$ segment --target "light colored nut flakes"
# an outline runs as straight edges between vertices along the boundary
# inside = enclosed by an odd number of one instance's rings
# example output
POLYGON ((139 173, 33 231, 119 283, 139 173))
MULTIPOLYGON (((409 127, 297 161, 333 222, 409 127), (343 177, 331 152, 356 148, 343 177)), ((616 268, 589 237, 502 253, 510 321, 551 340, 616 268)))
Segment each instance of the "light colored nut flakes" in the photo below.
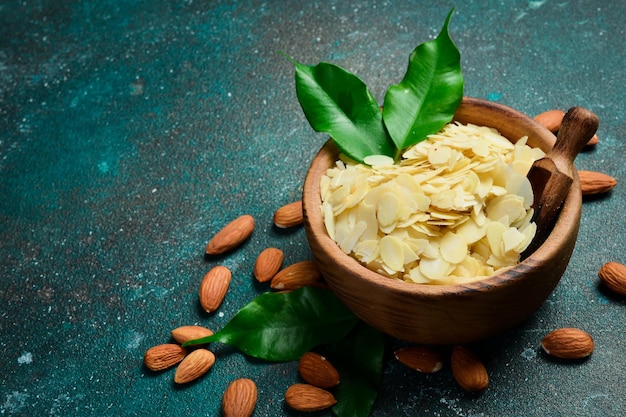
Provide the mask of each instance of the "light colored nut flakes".
POLYGON ((372 270, 386 276, 416 283, 446 284, 471 282, 490 276, 500 269, 515 265, 535 234, 535 224, 531 222, 533 195, 532 188, 526 176, 533 162, 544 156, 544 151, 527 146, 525 136, 513 144, 492 128, 451 123, 436 134, 408 149, 399 163, 368 166, 341 159, 321 180, 322 211, 327 231, 344 252, 354 257, 372 270))

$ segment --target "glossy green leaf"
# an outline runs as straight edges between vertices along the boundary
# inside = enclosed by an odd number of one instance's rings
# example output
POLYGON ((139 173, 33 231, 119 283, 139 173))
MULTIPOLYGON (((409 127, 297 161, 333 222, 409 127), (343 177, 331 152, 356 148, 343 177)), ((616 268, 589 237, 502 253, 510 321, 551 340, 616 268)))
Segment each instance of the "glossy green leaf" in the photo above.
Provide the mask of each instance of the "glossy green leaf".
POLYGON ((363 82, 356 76, 337 66, 327 63, 321 63, 315 66, 308 66, 293 61, 296 67, 296 94, 306 117, 313 129, 319 132, 324 132, 329 134, 342 152, 356 161, 362 162, 365 157, 372 155, 384 155, 394 158, 396 151, 393 143, 384 128, 381 111, 376 101, 363 82))
POLYGON ((389 88, 385 96, 383 116, 384 122, 393 141, 400 150, 426 139, 427 135, 435 133, 451 120, 463 97, 464 80, 461 72, 460 53, 449 36, 448 27, 453 11, 451 10, 437 38, 417 46, 410 56, 407 72, 400 83, 389 88))
POLYGON ((330 290, 310 287, 304 287, 295 291, 286 293, 265 293, 258 296, 240 310, 221 330, 208 337, 192 340, 182 346, 188 346, 213 342, 221 342, 235 347, 250 356, 271 361, 285 361, 296 360, 317 345, 335 342, 345 336, 354 326, 358 320, 354 314, 344 306, 330 290))
POLYGON ((337 403, 332 409, 334 414, 339 417, 364 417, 369 416, 377 395, 380 383, 382 378, 383 358, 385 347, 385 338, 383 334, 362 322, 359 322, 348 336, 328 348, 327 356, 337 369, 341 377, 341 382, 335 389, 334 393, 337 403))

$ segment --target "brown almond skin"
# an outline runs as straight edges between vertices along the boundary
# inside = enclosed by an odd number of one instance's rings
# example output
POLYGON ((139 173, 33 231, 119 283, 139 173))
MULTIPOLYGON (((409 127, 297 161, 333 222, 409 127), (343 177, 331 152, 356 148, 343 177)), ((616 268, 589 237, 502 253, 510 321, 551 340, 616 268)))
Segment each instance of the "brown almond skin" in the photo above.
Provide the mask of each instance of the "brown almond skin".
POLYGON ((323 356, 314 352, 307 352, 299 359, 298 370, 303 380, 312 385, 317 387, 326 389, 331 388, 339 384, 340 380, 339 374, 335 367, 323 356))
POLYGON ((541 124, 553 133, 558 132, 565 114, 564 110, 554 109, 539 114, 534 117, 534 120, 541 124))
POLYGON ((203 348, 194 350, 186 356, 177 368, 174 378, 175 383, 180 384, 184 384, 199 378, 207 372, 212 367, 215 362, 215 355, 210 351, 203 348))
POLYGON ((255 277, 258 282, 263 283, 271 280, 280 269, 284 260, 284 252, 278 248, 270 247, 263 250, 256 259, 253 271, 255 277))
POLYGON ((616 179, 606 174, 594 171, 580 170, 582 171, 578 171, 581 187, 582 196, 596 195, 608 192, 617 185, 616 179))
POLYGON ((590 355, 594 349, 594 343, 593 339, 586 331, 576 328, 561 328, 551 332, 545 336, 541 343, 543 350, 549 355, 555 358, 573 360, 582 359, 590 355))
POLYGON ((228 386, 223 395, 222 402, 222 413, 223 417, 248 417, 252 415, 256 405, 258 392, 256 384, 250 379, 244 378, 240 378, 235 380, 228 386))
POLYGON ((325 390, 309 384, 294 384, 288 388, 285 394, 285 403, 291 408, 297 411, 306 412, 310 412, 322 410, 331 407, 337 403, 337 401, 331 393, 325 390))
POLYGON ((303 222, 303 216, 302 201, 297 201, 283 206, 274 212, 273 221, 276 226, 280 228, 289 228, 301 225, 303 222))
POLYGON ((229 223, 220 230, 208 243, 205 250, 207 255, 219 255, 232 250, 248 239, 254 230, 255 222, 253 216, 245 214, 239 217, 229 223))
POLYGON ((175 344, 162 344, 153 347, 147 350, 144 356, 144 363, 149 370, 156 371, 160 371, 169 368, 182 361, 187 353, 187 349, 175 344))
POLYGON ((175 341, 181 345, 188 341, 212 335, 213 333, 211 330, 205 327, 194 325, 189 325, 185 326, 181 326, 177 328, 172 330, 170 333, 172 337, 175 341))
POLYGON ((433 373, 442 369, 444 360, 442 354, 438 351, 430 348, 418 346, 410 346, 394 350, 394 355, 399 362, 410 368, 423 373, 433 373))
POLYGON ((293 290, 305 286, 318 286, 322 284, 321 273, 316 263, 313 261, 308 260, 295 263, 281 270, 272 278, 270 286, 272 289, 281 290, 293 290))
POLYGON ((208 314, 216 310, 221 304, 225 296, 231 281, 232 275, 230 270, 226 267, 221 265, 213 268, 207 273, 200 284, 199 295, 199 300, 202 307, 208 314))
POLYGON ((487 388, 489 381, 487 370, 481 361, 474 353, 464 346, 457 345, 453 347, 451 359, 451 366, 454 378, 457 382, 465 391, 472 392, 480 392, 487 388))
POLYGON ((590 140, 589 140, 585 146, 594 146, 598 144, 599 142, 599 138, 597 134, 594 134, 590 140))
POLYGON ((617 262, 607 262, 602 266, 598 272, 598 276, 600 280, 608 289, 616 294, 626 297, 626 266, 617 262))

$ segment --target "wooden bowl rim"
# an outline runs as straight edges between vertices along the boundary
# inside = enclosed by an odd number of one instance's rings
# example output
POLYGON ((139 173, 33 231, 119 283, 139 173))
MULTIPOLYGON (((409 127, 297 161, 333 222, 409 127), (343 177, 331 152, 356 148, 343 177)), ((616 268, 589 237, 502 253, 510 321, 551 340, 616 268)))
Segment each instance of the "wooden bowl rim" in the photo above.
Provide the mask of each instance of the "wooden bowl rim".
MULTIPOLYGON (((303 205, 308 239, 316 241, 317 245, 337 262, 338 268, 342 268, 364 280, 378 289, 411 295, 420 298, 448 298, 452 296, 469 296, 489 289, 511 285, 523 279, 526 272, 559 256, 560 242, 566 241, 569 234, 576 232, 580 219, 582 200, 577 170, 573 168, 574 180, 553 231, 538 249, 517 265, 485 279, 465 284, 448 284, 436 285, 407 283, 401 280, 385 277, 367 268, 341 250, 337 244, 327 234, 321 213, 320 180, 325 171, 335 163, 339 150, 330 138, 314 158, 307 174, 303 190, 303 205)), ((506 116, 510 120, 521 123, 525 130, 541 138, 546 153, 554 143, 555 137, 551 132, 531 118, 518 111, 504 105, 476 98, 464 97, 457 113, 461 114, 470 106, 479 106, 490 112, 506 116)))

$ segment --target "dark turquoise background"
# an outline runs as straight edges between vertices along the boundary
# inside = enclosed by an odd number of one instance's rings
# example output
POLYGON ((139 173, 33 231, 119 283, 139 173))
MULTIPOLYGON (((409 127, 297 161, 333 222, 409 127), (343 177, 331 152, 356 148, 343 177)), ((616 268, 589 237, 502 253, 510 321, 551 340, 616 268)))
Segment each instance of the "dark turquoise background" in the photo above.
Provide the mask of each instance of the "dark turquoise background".
MULTIPOLYGON (((299 381, 296 363, 271 364, 248 359, 230 348, 216 346, 217 363, 199 382, 177 388, 171 370, 156 374, 142 367, 143 354, 150 346, 168 342, 171 328, 196 323, 218 330, 239 308, 268 287, 254 282, 251 269, 258 252, 271 245, 285 250, 285 265, 311 257, 302 228, 283 233, 271 225, 276 208, 298 199, 308 163, 327 137, 310 129, 294 96, 294 67, 277 51, 283 51, 304 63, 333 62, 361 76, 381 103, 386 88, 402 79, 411 49, 437 34, 449 10, 456 6, 449 32, 461 51, 467 95, 497 101, 532 115, 550 109, 584 106, 599 114, 599 146, 578 156, 577 167, 609 173, 620 182, 608 196, 584 201, 580 234, 573 258, 558 288, 538 312, 524 324, 496 338, 472 346, 484 360, 492 380, 483 395, 468 395, 455 385, 449 367, 431 376, 415 373, 386 356, 384 379, 372 416, 619 416, 626 410, 626 303, 598 287, 597 271, 607 260, 626 263, 625 74, 625 1, 419 1, 130 1, 11 0, 0 3, 0 366, 0 414, 10 416, 218 416, 222 392, 234 377, 250 377, 257 382, 260 395, 254 416, 296 416, 284 406, 283 393, 290 384, 299 381), (592 333, 597 347, 590 359, 576 364, 551 361, 539 350, 540 341, 550 330, 566 326, 580 327, 592 333), (247 212, 258 221, 251 239, 237 251, 219 259, 204 259, 204 244, 223 224, 247 212), (232 285, 220 310, 212 315, 201 313, 196 297, 202 275, 219 263, 233 270, 232 285)), ((391 340, 390 350, 402 343, 391 340)))

